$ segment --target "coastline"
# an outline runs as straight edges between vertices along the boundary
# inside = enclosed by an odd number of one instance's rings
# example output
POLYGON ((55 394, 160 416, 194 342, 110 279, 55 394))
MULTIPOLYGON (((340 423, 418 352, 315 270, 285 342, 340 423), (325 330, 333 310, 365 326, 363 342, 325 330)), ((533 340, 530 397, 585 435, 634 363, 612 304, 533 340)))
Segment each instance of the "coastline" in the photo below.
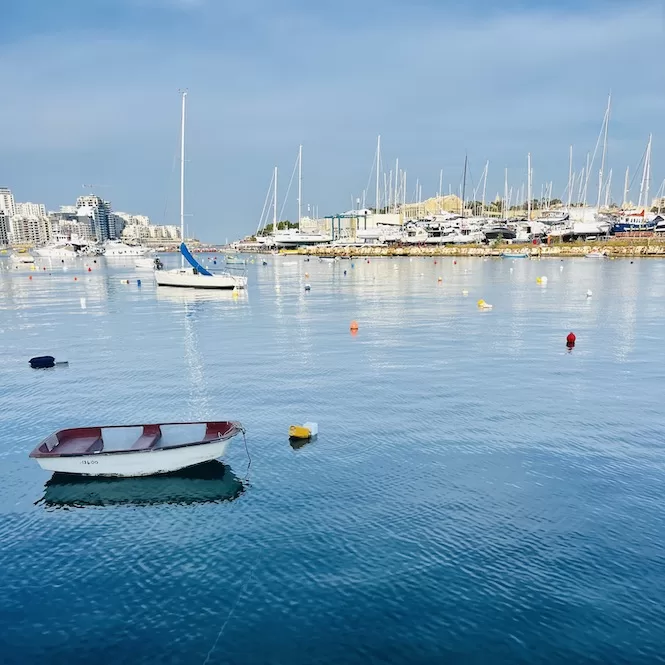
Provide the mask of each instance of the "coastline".
MULTIPOLYGON (((280 255, 296 255, 338 257, 382 257, 417 256, 434 257, 439 256, 462 257, 500 257, 506 251, 528 253, 531 258, 580 258, 593 251, 602 251, 610 258, 665 258, 665 239, 641 238, 629 242, 624 240, 588 243, 559 243, 551 245, 513 244, 506 244, 490 246, 483 245, 407 246, 382 246, 316 247, 280 250, 280 255)), ((254 248, 238 250, 242 253, 264 253, 254 248)))

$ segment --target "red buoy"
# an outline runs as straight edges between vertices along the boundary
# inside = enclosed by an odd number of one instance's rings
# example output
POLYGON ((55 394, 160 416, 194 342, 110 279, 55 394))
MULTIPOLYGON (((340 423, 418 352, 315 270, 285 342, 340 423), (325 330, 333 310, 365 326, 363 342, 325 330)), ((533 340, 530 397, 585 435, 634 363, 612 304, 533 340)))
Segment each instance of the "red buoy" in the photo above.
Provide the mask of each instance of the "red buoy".
POLYGON ((566 340, 566 344, 568 348, 571 348, 575 346, 576 341, 576 337, 574 333, 570 332, 567 336, 566 340))
POLYGON ((91 267, 88 267, 88 272, 91 272, 91 267))

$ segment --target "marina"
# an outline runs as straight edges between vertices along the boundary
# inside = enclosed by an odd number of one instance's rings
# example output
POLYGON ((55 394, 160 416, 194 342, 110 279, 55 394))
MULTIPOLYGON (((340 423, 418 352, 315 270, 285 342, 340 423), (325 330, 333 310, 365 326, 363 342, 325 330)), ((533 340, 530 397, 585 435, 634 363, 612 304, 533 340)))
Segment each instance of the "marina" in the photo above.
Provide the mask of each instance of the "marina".
MULTIPOLYGON (((663 537, 659 493, 665 476, 659 392, 665 293, 665 262, 574 258, 564 261, 403 256, 331 262, 265 255, 268 265, 248 257, 248 288, 239 292, 159 287, 134 266, 134 259, 100 259, 88 273, 83 257, 66 270, 6 269, 0 270, 2 400, 5 414, 0 451, 4 473, 0 496, 0 555, 3 561, 3 660, 10 665, 37 661, 47 652, 52 663, 83 663, 103 651, 113 633, 115 658, 145 663, 203 661, 226 623, 210 662, 280 662, 307 665, 319 657, 332 663, 367 663, 365 645, 403 661, 416 649, 422 662, 442 662, 454 651, 479 664, 490 647, 499 663, 536 662, 542 652, 567 663, 595 657, 610 662, 658 662, 665 576, 655 554, 663 537), (109 423, 212 421, 231 417, 244 423, 252 464, 237 436, 219 463, 146 478, 80 478, 43 471, 28 455, 51 431, 109 423), (48 352, 70 364, 43 370, 30 369, 26 358, 48 352), (169 620, 129 620, 158 612, 169 620), (66 554, 76 560, 54 566, 53 559, 66 554)), ((165 269, 176 268, 179 255, 161 254, 165 269)))

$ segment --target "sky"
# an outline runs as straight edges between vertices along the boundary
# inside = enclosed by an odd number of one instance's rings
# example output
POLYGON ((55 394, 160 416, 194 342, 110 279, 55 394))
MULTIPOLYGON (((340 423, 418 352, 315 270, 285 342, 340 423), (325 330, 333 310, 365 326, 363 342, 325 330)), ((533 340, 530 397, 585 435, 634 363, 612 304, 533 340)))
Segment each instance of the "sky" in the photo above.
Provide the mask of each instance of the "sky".
MULTIPOLYGON (((636 172, 650 133, 654 133, 651 191, 654 196, 665 177, 665 11, 663 0, 531 0, 353 0, 12 0, 2 11, 0 34, 0 186, 10 186, 17 201, 44 202, 50 210, 75 201, 87 185, 121 211, 149 215, 154 223, 178 223, 179 90, 187 88, 186 205, 188 234, 215 243, 255 232, 275 165, 280 169, 279 205, 284 220, 297 218, 296 183, 283 203, 300 143, 303 147, 303 202, 328 215, 351 209, 366 187, 368 205, 375 201, 372 169, 378 133, 382 136, 382 170, 393 169, 396 157, 406 171, 410 200, 418 179, 425 197, 435 195, 444 169, 444 190, 459 191, 465 155, 469 157, 469 196, 489 159, 488 199, 503 191, 505 167, 515 191, 526 181, 527 153, 532 155, 534 196, 540 196, 542 183, 553 181, 553 195, 563 197, 568 178, 569 145, 574 145, 574 169, 579 172, 596 144, 610 90, 612 98, 606 173, 613 169, 613 199, 621 200, 626 166, 636 172)), ((598 173, 590 179, 589 198, 596 203, 598 173)), ((641 176, 632 178, 631 199, 637 199, 641 176)))

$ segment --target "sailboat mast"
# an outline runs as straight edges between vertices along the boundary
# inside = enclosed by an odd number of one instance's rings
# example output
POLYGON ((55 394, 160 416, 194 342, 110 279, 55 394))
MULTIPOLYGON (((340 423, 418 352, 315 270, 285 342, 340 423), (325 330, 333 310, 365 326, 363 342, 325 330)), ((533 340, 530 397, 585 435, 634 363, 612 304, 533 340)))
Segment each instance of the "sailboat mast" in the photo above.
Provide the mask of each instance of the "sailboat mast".
POLYGON ((607 147, 608 132, 611 102, 611 92, 608 98, 608 104, 605 115, 604 122, 604 130, 603 149, 599 174, 598 193, 597 208, 600 209, 602 192, 604 171, 607 147))
POLYGON ((276 235, 277 231, 277 204, 278 182, 278 168, 279 167, 275 166, 274 171, 274 179, 273 202, 273 235, 276 235))
POLYGON ((652 136, 650 133, 647 154, 647 167, 646 172, 645 195, 645 199, 644 204, 645 208, 650 208, 649 201, 649 196, 651 173, 651 164, 652 142, 652 136))
MULTIPOLYGON (((531 217, 532 204, 532 200, 531 163, 531 155, 532 154, 528 153, 527 160, 527 217, 527 221, 530 221, 531 217)), ((542 192, 541 194, 541 201, 542 199, 542 192)))
POLYGON ((648 188, 647 181, 649 174, 649 168, 651 141, 651 134, 649 140, 646 151, 645 156, 642 179, 640 189, 640 196, 638 206, 646 208, 647 202, 647 196, 645 196, 645 187, 648 193, 648 188))
POLYGON ((439 186, 438 195, 439 199, 442 195, 443 179, 443 169, 441 169, 440 171, 439 186))
POLYGON ((465 203, 466 185, 467 171, 468 159, 468 155, 465 156, 462 191, 461 204, 462 209, 461 212, 461 216, 464 217, 465 215, 465 203))
POLYGON ((505 168, 504 181, 504 212, 503 216, 506 221, 508 218, 508 170, 509 169, 505 168))
POLYGON ((484 217, 485 213, 486 189, 488 173, 489 163, 489 159, 486 163, 485 170, 483 185, 482 201, 481 208, 481 216, 484 217))
POLYGON ((624 185, 624 191, 622 204, 622 208, 625 209, 628 203, 629 189, 629 165, 626 169, 624 185))
POLYGON ((298 157, 299 170, 298 177, 299 177, 298 200, 298 228, 300 229, 301 224, 302 212, 302 150, 303 146, 301 144, 299 147, 299 159, 298 157))
POLYGON ((605 201, 604 205, 607 210, 611 202, 611 188, 613 172, 612 168, 610 168, 608 176, 607 183, 605 189, 605 201))
POLYGON ((376 214, 380 213, 379 212, 380 202, 380 173, 381 141, 381 137, 379 134, 377 141, 376 169, 376 214))
POLYGON ((573 178, 573 147, 571 144, 569 151, 569 167, 568 190, 568 203, 567 207, 569 213, 570 209, 572 200, 573 178))
MULTIPOLYGON (((181 118, 181 135, 180 158, 180 228, 181 242, 185 243, 184 224, 184 192, 185 170, 185 126, 186 100, 187 92, 183 90, 182 95, 181 118)), ((181 268, 184 268, 184 256, 181 252, 181 268)))

